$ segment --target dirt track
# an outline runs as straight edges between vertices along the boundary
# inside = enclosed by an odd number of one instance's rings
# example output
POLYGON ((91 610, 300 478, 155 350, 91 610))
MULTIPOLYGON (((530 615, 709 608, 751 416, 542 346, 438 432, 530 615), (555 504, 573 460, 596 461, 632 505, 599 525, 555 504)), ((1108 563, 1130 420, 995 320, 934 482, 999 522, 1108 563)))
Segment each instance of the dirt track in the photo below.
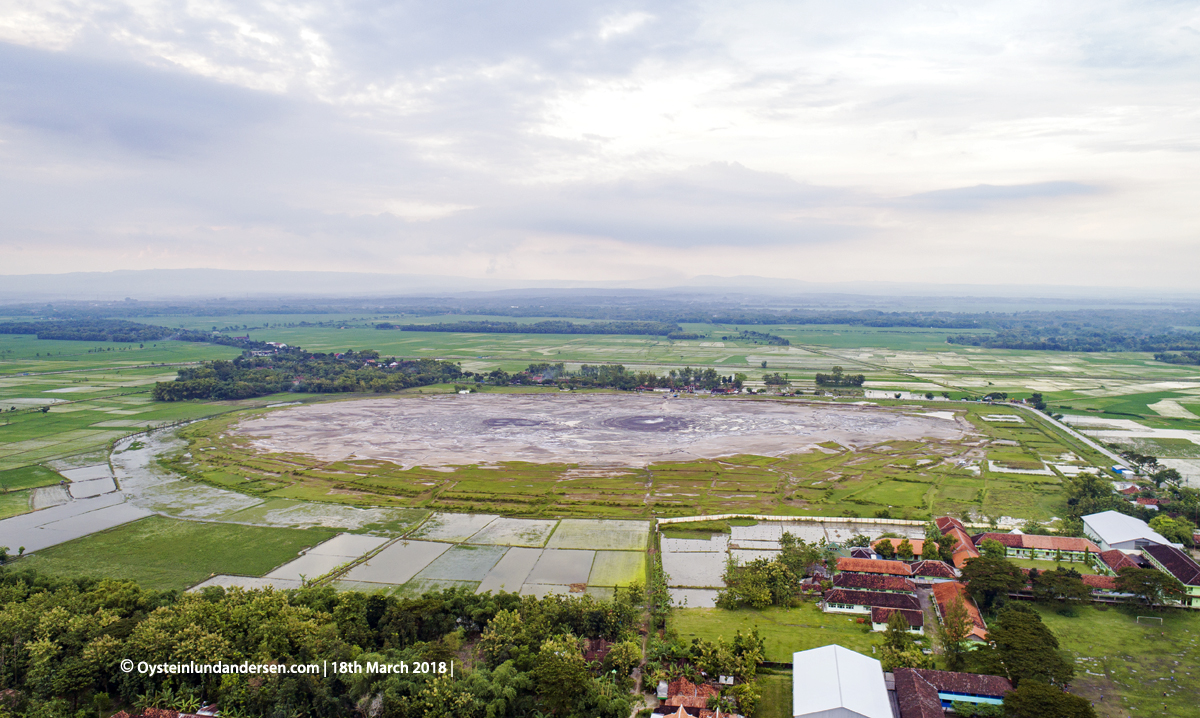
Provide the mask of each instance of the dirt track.
POLYGON ((798 451, 829 440, 852 447, 892 440, 955 439, 963 437, 967 426, 946 412, 930 413, 912 409, 721 399, 666 399, 659 395, 525 395, 479 394, 469 395, 369 399, 288 408, 246 421, 235 430, 253 438, 259 450, 305 453, 330 461, 351 457, 383 459, 405 466, 438 466, 518 461, 606 466, 642 466, 653 462, 748 454, 775 456, 798 451))

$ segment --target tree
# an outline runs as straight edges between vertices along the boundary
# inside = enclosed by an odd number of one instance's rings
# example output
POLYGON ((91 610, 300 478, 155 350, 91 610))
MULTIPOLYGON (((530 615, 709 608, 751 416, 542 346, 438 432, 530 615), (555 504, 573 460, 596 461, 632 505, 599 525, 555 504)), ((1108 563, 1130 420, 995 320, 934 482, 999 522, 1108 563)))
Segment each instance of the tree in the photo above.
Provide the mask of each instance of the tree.
POLYGON ((968 590, 979 604, 982 610, 990 611, 1011 592, 1017 591, 1025 586, 1026 580, 1022 571, 1006 560, 982 556, 967 560, 962 570, 962 577, 966 580, 968 590))
POLYGON ((1063 686, 1074 676, 1074 666, 1059 653, 1059 643, 1051 631, 1043 624, 1039 615, 1025 604, 1016 603, 1007 605, 990 624, 988 634, 989 646, 976 651, 974 657, 984 671, 1006 676, 1017 687, 1026 679, 1063 686))
POLYGON ((942 622, 935 630, 936 639, 941 647, 945 658, 947 669, 953 671, 961 670, 965 664, 965 659, 967 651, 966 643, 974 626, 970 616, 961 597, 955 596, 942 618, 942 622))
POLYGON ((896 550, 890 539, 881 539, 875 544, 874 548, 875 552, 885 559, 893 559, 896 555, 896 550))
POLYGON ((1160 605, 1170 601, 1177 601, 1185 595, 1184 587, 1174 577, 1156 570, 1131 567, 1120 569, 1116 582, 1117 591, 1132 594, 1147 605, 1160 605))
POLYGON ((1083 583, 1081 575, 1076 571, 1059 567, 1052 571, 1045 571, 1040 573, 1030 572, 1029 576, 1035 600, 1042 602, 1059 601, 1070 604, 1077 604, 1085 602, 1091 598, 1091 589, 1083 583))
POLYGON ((981 552, 984 557, 995 559, 1004 559, 1007 554, 1007 550, 1006 546, 996 539, 986 539, 980 545, 981 552))
POLYGON ((1166 468, 1154 472, 1150 477, 1157 487, 1161 488, 1163 483, 1167 483, 1177 485, 1182 481, 1182 477, 1178 470, 1171 468, 1166 468))
POLYGON ((869 547, 871 542, 868 536, 861 534, 855 534, 845 543, 849 547, 869 547))
POLYGON ((1006 718, 1096 718, 1096 713, 1089 701, 1081 697, 1070 694, 1057 687, 1035 681, 1029 681, 1006 695, 1003 702, 1006 718))
POLYGON ((574 635, 565 634, 550 637, 542 643, 537 658, 533 673, 538 695, 544 704, 557 714, 567 714, 576 701, 579 694, 580 687, 590 680, 586 663, 581 651, 579 641, 574 635))
POLYGON ((898 649, 885 646, 881 648, 880 659, 884 671, 893 671, 898 668, 934 668, 934 660, 932 656, 925 655, 920 648, 915 645, 910 645, 902 649, 898 649))
POLYGON ((896 548, 896 556, 902 560, 907 561, 913 560, 914 556, 914 548, 908 538, 904 538, 896 548))
POLYGON ((899 611, 895 611, 888 617, 887 626, 884 632, 884 646, 899 650, 903 650, 912 645, 912 639, 909 633, 911 627, 906 617, 899 611))
POLYGON ((1149 523, 1150 527, 1171 541, 1192 546, 1195 527, 1188 519, 1182 516, 1173 518, 1165 514, 1160 514, 1152 519, 1149 523))

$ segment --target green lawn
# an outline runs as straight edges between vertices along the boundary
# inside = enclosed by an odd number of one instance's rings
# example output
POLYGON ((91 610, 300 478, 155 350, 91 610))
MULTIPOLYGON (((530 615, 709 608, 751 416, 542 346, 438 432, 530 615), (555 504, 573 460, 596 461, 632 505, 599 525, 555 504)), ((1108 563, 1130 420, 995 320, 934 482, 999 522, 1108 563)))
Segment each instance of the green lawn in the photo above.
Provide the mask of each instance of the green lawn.
POLYGON ((1080 561, 1074 563, 1066 561, 1059 563, 1051 561, 1026 559, 1012 558, 1007 558, 1009 562, 1023 569, 1032 569, 1036 568, 1040 572, 1049 571, 1053 571, 1058 567, 1062 567, 1063 569, 1074 570, 1081 574, 1097 574, 1094 568, 1080 561))
POLYGON ((1075 680, 1071 684, 1072 691, 1094 702, 1101 718, 1154 715, 1180 718, 1200 716, 1197 689, 1200 684, 1200 611, 1171 611, 1159 613, 1136 609, 1100 611, 1090 607, 1078 610, 1078 618, 1062 617, 1052 610, 1039 608, 1043 620, 1059 640, 1062 648, 1077 660, 1075 680), (1137 623, 1137 615, 1162 616, 1162 626, 1156 621, 1137 623))
POLYGON ((332 537, 338 531, 324 528, 303 529, 273 528, 188 521, 153 516, 139 521, 42 550, 19 562, 20 567, 66 577, 106 577, 137 580, 143 587, 162 590, 187 588, 215 573, 260 576, 297 556, 298 551, 332 537))
POLYGON ((755 718, 793 718, 793 699, 792 678, 791 674, 765 674, 758 677, 758 682, 762 695, 755 714, 755 718))
POLYGON ((765 641, 766 661, 790 663, 794 652, 834 644, 869 655, 873 647, 881 643, 881 635, 868 632, 870 626, 856 623, 857 615, 820 612, 815 603, 806 603, 798 608, 790 609, 771 607, 763 610, 745 609, 733 611, 714 608, 678 609, 672 612, 671 622, 681 639, 687 641, 694 637, 711 640, 721 636, 730 640, 738 629, 747 634, 756 625, 765 641))
POLYGON ((0 486, 5 491, 46 486, 52 485, 64 480, 63 476, 52 470, 38 465, 34 465, 0 472, 0 486))

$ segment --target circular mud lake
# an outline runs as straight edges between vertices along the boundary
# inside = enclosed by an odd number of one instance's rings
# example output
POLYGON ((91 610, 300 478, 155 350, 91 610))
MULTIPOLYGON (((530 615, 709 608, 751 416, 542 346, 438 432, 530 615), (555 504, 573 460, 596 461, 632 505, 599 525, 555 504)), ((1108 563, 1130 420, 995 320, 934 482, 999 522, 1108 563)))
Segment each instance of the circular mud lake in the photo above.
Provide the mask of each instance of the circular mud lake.
POLYGON ((727 399, 665 399, 660 396, 471 394, 443 396, 366 399, 291 407, 243 421, 234 430, 263 452, 300 452, 328 461, 356 458, 386 460, 406 467, 486 464, 504 461, 635 467, 657 462, 747 454, 775 456, 802 451, 829 440, 848 446, 864 446, 892 440, 959 439, 971 430, 968 424, 949 412, 929 412, 918 409, 727 399))

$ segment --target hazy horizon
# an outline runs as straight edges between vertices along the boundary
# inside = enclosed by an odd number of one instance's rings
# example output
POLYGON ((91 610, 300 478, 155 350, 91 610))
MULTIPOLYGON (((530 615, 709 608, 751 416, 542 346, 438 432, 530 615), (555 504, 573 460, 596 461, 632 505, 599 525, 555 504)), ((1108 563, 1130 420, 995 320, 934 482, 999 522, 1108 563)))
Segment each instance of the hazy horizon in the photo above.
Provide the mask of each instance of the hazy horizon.
POLYGON ((0 8, 0 246, 6 275, 189 268, 353 272, 470 279, 501 285, 580 282, 674 287, 704 276, 752 277, 830 285, 872 283, 1193 291, 1200 262, 1196 92, 1200 77, 1200 14, 1190 4, 961 2, 936 5, 678 2, 504 5, 355 2, 160 4, 49 0, 0 8))

